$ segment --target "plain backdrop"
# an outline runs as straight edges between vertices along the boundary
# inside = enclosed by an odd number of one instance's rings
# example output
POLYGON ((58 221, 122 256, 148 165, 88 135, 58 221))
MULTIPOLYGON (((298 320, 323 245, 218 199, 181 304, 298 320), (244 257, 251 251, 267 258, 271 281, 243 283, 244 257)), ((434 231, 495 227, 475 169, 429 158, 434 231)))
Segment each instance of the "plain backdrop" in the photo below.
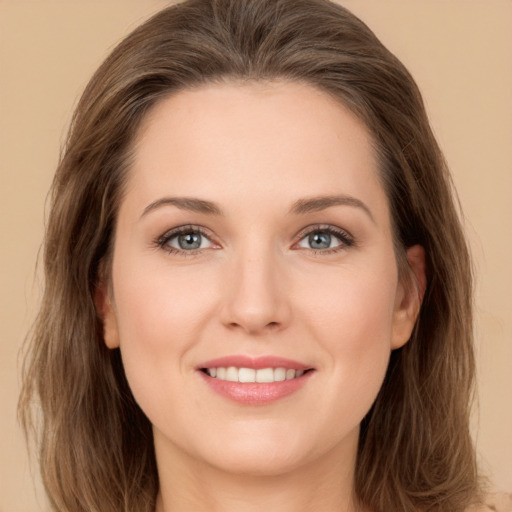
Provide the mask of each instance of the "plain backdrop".
MULTIPOLYGON (((422 90, 435 132, 449 162, 466 216, 466 227, 475 259, 478 279, 476 297, 479 400, 472 427, 482 466, 498 489, 512 491, 512 135, 512 0, 347 0, 342 3, 359 15, 409 68, 422 90)), ((0 313, 0 512, 27 512, 47 510, 35 469, 31 470, 15 412, 19 385, 19 349, 36 311, 42 280, 34 271, 43 232, 46 196, 74 105, 92 73, 116 43, 133 28, 168 2, 153 0, 0 0, 0 313)))

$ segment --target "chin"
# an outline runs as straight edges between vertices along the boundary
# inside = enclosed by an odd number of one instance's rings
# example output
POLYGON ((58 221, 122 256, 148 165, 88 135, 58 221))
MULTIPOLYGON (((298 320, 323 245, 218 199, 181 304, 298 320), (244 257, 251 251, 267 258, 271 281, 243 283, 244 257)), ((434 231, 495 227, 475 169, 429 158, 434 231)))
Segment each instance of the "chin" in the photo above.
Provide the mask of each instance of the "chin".
POLYGON ((273 452, 249 449, 244 451, 235 451, 229 450, 230 453, 225 453, 223 457, 215 457, 214 465, 219 469, 227 473, 232 473, 240 476, 263 477, 273 477, 291 473, 307 463, 302 455, 295 453, 287 453, 282 450, 276 450, 274 446, 273 452))
POLYGON ((268 424, 265 429, 260 423, 259 428, 246 429, 243 434, 223 436, 224 442, 209 446, 209 450, 203 452, 203 459, 213 466, 232 474, 263 477, 290 474, 319 461, 338 450, 338 439, 332 437, 332 433, 325 432, 321 435, 315 435, 315 432, 301 432, 299 428, 293 429, 288 424, 286 428, 272 428, 268 424))
POLYGON ((203 460, 212 466, 227 472, 243 475, 262 476, 274 476, 292 471, 305 462, 311 449, 307 440, 289 428, 280 428, 276 425, 264 425, 258 425, 239 425, 235 432, 231 431, 228 435, 218 436, 214 435, 203 438, 203 442, 195 447, 195 457, 203 460))

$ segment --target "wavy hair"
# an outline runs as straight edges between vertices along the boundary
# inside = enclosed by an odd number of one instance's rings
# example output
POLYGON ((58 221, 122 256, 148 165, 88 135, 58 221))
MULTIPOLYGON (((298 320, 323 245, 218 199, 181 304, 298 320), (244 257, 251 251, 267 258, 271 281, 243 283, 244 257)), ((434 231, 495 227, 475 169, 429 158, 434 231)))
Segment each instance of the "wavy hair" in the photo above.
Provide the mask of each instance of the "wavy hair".
POLYGON ((382 389, 362 423, 356 465, 355 492, 360 502, 372 510, 460 512, 479 497, 475 455, 469 431, 469 411, 473 393, 474 363, 472 332, 472 277, 471 264, 447 167, 431 130, 417 85, 399 60, 383 46, 367 26, 346 9, 326 0, 190 0, 165 8, 135 30, 118 45, 94 75, 79 101, 51 190, 51 206, 44 243, 45 290, 37 320, 28 339, 19 412, 26 433, 36 439, 43 482, 53 508, 63 512, 154 512, 158 483, 151 425, 135 401, 125 378, 119 350, 108 350, 102 340, 102 325, 95 309, 94 294, 101 267, 107 268, 118 210, 138 128, 148 109, 173 92, 206 84, 231 80, 254 81, 281 79, 309 84, 338 99, 366 123, 379 157, 380 172, 391 210, 397 259, 402 275, 407 274, 405 248, 421 243, 427 255, 428 285, 414 333, 405 347, 393 351, 382 389))

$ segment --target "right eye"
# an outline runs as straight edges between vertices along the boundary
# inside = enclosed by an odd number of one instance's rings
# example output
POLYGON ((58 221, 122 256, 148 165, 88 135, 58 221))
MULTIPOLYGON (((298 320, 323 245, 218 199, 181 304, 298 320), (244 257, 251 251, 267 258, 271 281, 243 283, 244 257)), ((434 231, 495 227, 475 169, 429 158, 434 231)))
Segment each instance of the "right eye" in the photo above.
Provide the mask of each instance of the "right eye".
POLYGON ((166 233, 158 241, 158 245, 162 248, 172 253, 183 253, 200 251, 212 247, 213 243, 203 231, 197 228, 187 227, 185 228, 179 228, 166 233))

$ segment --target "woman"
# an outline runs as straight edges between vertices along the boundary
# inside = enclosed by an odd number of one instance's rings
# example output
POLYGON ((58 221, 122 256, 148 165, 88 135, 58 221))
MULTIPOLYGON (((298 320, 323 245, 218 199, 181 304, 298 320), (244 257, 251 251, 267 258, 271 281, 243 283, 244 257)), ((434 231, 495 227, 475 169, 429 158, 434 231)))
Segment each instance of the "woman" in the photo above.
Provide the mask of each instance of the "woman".
POLYGON ((427 120, 418 89, 400 62, 385 49, 365 25, 342 7, 323 0, 191 0, 162 11, 127 37, 96 72, 77 107, 67 146, 55 177, 45 250, 46 290, 28 358, 20 407, 26 429, 31 425, 30 404, 34 395, 41 401, 40 460, 45 487, 55 509, 74 511, 269 510, 461 511, 480 502, 474 451, 467 427, 473 380, 470 260, 452 197, 449 175, 427 120))

